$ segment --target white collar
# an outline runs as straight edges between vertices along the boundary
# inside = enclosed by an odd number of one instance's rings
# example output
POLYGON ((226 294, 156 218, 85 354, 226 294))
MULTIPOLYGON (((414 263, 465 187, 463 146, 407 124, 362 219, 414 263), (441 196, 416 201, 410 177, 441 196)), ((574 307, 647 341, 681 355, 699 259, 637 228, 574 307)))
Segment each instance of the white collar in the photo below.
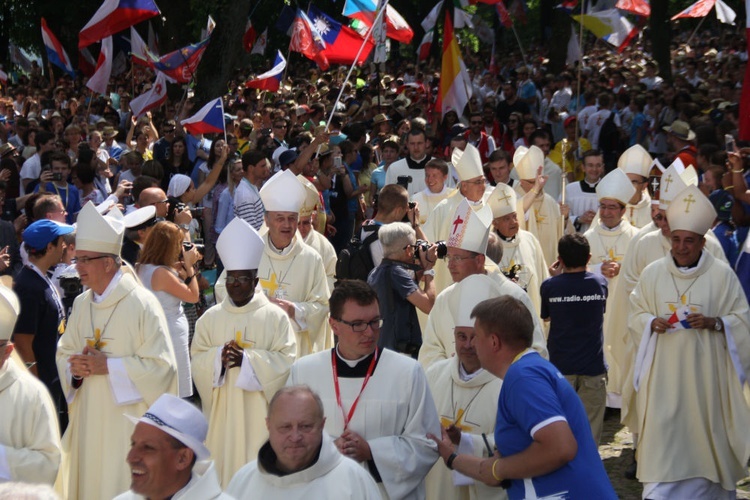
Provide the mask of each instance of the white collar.
POLYGON ((105 300, 115 287, 116 287, 123 275, 122 271, 118 270, 116 274, 115 274, 106 288, 102 294, 100 295, 93 291, 93 303, 100 303, 105 300))
POLYGON ((360 362, 372 354, 373 353, 367 354, 355 360, 349 360, 343 357, 340 353, 337 345, 335 349, 336 349, 336 354, 339 359, 345 363, 351 368, 353 368, 360 362))
POLYGON ((616 226, 613 228, 609 228, 602 223, 600 221, 600 226, 602 230, 609 232, 614 232, 620 229, 623 223, 623 220, 621 219, 620 223, 616 226))
POLYGON ((481 367, 473 373, 467 373, 463 366, 459 360, 459 375, 460 379, 464 382, 468 382, 478 376, 484 371, 481 367))

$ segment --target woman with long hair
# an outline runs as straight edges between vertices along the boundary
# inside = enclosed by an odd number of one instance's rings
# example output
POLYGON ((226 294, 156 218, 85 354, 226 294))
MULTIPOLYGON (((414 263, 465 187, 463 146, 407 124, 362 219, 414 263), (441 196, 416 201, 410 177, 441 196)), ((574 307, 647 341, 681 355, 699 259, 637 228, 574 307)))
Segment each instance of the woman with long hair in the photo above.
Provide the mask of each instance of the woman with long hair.
POLYGON ((136 270, 144 286, 153 292, 161 304, 165 314, 177 362, 179 396, 184 398, 192 396, 192 382, 189 352, 189 331, 188 322, 182 306, 182 302, 194 303, 199 301, 199 288, 194 267, 200 256, 195 246, 188 247, 189 243, 184 246, 184 232, 173 222, 162 221, 157 223, 149 233, 142 247, 136 270))
POLYGON ((512 112, 509 116, 507 125, 509 131, 511 135, 511 140, 515 147, 516 142, 523 137, 522 127, 521 125, 524 119, 522 114, 518 112, 512 112))
POLYGON ((538 126, 537 122, 533 119, 529 119, 522 120, 520 128, 522 135, 514 144, 515 148, 523 146, 528 147, 532 146, 530 138, 533 133, 537 130, 538 126))

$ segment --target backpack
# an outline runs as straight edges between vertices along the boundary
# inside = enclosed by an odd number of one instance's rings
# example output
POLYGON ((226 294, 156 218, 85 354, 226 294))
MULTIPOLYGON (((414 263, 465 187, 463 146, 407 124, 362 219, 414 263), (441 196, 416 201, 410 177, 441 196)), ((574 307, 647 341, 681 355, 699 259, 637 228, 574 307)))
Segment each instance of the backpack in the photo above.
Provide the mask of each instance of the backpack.
MULTIPOLYGON (((354 279, 366 281, 370 272, 375 266, 370 250, 370 245, 378 239, 379 224, 371 228, 372 233, 362 240, 357 236, 352 237, 346 248, 339 253, 336 265, 336 271, 335 276, 337 280, 348 279, 354 279)), ((363 229, 367 230, 369 229, 366 225, 363 229)))

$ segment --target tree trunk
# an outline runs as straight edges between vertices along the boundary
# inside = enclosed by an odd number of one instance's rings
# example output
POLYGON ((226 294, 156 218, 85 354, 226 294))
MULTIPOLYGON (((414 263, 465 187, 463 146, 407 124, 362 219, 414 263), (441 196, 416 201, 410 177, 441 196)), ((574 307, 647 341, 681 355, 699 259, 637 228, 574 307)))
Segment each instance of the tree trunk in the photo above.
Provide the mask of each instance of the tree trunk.
POLYGON ((549 42, 549 59, 548 72, 555 74, 560 73, 565 67, 567 56, 567 48, 570 37, 572 20, 571 16, 560 9, 549 8, 554 1, 545 0, 542 5, 544 9, 544 3, 547 3, 547 9, 552 21, 551 28, 552 33, 549 42))
POLYGON ((671 26, 668 11, 670 2, 662 1, 651 2, 650 32, 649 34, 651 41, 653 57, 659 67, 659 74, 664 80, 672 82, 670 45, 671 41, 671 26))
POLYGON ((231 79, 232 73, 242 51, 241 42, 250 8, 250 0, 223 0, 218 10, 215 19, 216 25, 205 53, 198 68, 196 77, 197 85, 195 89, 196 109, 210 100, 225 94, 227 89, 227 82, 231 79))

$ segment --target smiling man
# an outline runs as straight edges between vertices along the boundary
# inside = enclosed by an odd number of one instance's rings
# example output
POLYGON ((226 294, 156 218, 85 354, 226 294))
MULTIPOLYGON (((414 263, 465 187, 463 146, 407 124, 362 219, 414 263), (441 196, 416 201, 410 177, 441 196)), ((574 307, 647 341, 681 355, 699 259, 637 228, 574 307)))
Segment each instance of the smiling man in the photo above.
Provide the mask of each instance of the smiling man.
POLYGON ((342 454, 362 464, 379 485, 383 498, 425 499, 424 478, 437 459, 434 446, 426 437, 427 433, 439 432, 440 428, 437 412, 423 372, 414 360, 390 350, 377 347, 382 322, 377 293, 367 284, 358 280, 341 280, 330 297, 330 324, 339 341, 336 348, 302 358, 293 364, 287 385, 307 383, 320 395, 326 417, 325 429, 335 440, 335 445, 342 454))
POLYGON ((159 500, 173 499, 190 500, 229 500, 233 498, 223 493, 212 462, 207 460, 211 454, 204 444, 208 425, 200 410, 188 402, 172 395, 166 394, 158 399, 141 418, 125 415, 136 425, 131 437, 131 447, 126 460, 131 472, 131 485, 130 490, 116 497, 115 500, 136 500, 140 499, 159 500))
POLYGON ((328 433, 323 429, 326 421, 323 404, 319 396, 306 386, 283 387, 271 400, 266 423, 270 437, 261 449, 258 459, 243 467, 234 477, 226 491, 239 500, 258 498, 282 498, 292 500, 302 500, 316 498, 351 498, 374 500, 381 498, 378 488, 367 472, 352 460, 340 454, 328 433))
POLYGON ((154 401, 164 393, 175 393, 177 389, 175 357, 162 307, 154 295, 141 286, 132 274, 121 271, 120 252, 124 227, 122 220, 101 216, 90 201, 79 214, 76 236, 76 267, 82 284, 89 289, 77 298, 65 331, 58 344, 56 360, 63 393, 67 396, 70 422, 63 438, 62 486, 64 498, 111 498, 128 488, 130 471, 123 459, 130 445, 130 428, 122 416, 123 412, 133 415, 143 414, 154 401))
POLYGON ((263 240, 249 224, 240 218, 235 218, 224 228, 217 241, 217 250, 226 270, 226 297, 218 304, 209 309, 198 321, 191 349, 194 381, 200 395, 205 415, 210 421, 206 443, 213 452, 217 472, 222 485, 226 486, 237 470, 257 457, 257 452, 268 436, 264 425, 268 403, 279 388, 285 383, 290 367, 296 356, 296 341, 288 316, 262 293, 256 294, 258 267, 264 247, 263 240))
POLYGON ((666 212, 670 230, 671 253, 648 266, 632 294, 629 321, 630 334, 636 340, 638 352, 634 377, 639 435, 636 454, 638 464, 637 477, 644 487, 643 498, 735 498, 736 483, 746 475, 746 466, 750 453, 750 411, 743 395, 744 378, 750 371, 750 310, 739 281, 732 269, 704 249, 707 234, 717 216, 712 205, 696 186, 691 186, 677 193, 666 212))

